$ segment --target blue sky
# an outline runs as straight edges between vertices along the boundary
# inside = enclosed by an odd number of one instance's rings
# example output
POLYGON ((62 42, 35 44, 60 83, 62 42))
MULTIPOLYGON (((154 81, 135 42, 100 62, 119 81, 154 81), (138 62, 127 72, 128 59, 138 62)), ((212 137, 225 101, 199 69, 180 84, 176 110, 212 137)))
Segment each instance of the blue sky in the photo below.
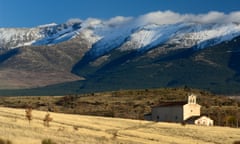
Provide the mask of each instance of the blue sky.
POLYGON ((233 11, 240 11, 240 0, 0 0, 0 27, 33 27, 39 25, 51 23, 53 22, 58 23, 63 23, 72 18, 79 18, 84 20, 89 17, 104 19, 108 19, 115 16, 137 16, 156 11, 163 11, 170 10, 182 14, 186 13, 190 13, 197 14, 206 13, 210 11, 218 11, 226 13, 229 13, 233 11))

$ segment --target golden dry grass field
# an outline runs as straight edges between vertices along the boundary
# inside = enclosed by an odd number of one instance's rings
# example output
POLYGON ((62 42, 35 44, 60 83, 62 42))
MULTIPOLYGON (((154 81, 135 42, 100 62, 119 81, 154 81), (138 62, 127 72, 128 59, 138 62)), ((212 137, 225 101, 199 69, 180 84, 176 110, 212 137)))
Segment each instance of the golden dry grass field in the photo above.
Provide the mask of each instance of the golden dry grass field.
POLYGON ((33 120, 29 123, 25 117, 25 109, 20 109, 6 108, 0 107, 0 138, 9 140, 14 144, 41 144, 42 140, 48 138, 57 143, 58 144, 127 144, 231 144, 235 141, 240 141, 240 129, 224 127, 209 127, 189 125, 183 126, 179 124, 161 123, 151 122, 145 121, 124 119, 100 117, 76 115, 53 113, 51 111, 50 116, 54 119, 50 123, 50 127, 45 127, 43 124, 43 119, 47 112, 32 110, 33 120))

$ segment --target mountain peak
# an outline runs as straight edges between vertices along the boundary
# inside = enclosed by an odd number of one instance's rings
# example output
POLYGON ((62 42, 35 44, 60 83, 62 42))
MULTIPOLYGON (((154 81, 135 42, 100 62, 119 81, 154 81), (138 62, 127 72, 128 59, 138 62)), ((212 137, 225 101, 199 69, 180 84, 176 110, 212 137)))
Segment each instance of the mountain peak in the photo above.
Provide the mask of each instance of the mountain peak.
MULTIPOLYGON (((18 71, 24 70, 28 73, 36 72, 34 76, 38 76, 38 72, 45 74, 49 74, 58 73, 59 79, 63 75, 67 75, 66 80, 71 80, 76 79, 72 73, 84 78, 86 82, 79 82, 82 84, 80 89, 93 82, 97 88, 103 85, 98 81, 113 84, 115 88, 135 88, 135 84, 141 87, 160 86, 175 86, 184 85, 189 83, 193 86, 198 85, 210 87, 216 87, 217 83, 232 84, 239 83, 239 53, 231 53, 239 51, 239 45, 240 27, 239 23, 233 22, 232 16, 238 19, 238 14, 232 13, 227 15, 214 12, 204 15, 183 15, 168 11, 151 13, 134 18, 132 17, 116 17, 109 20, 105 20, 90 18, 86 20, 72 19, 65 23, 61 24, 48 24, 33 28, 0 28, 0 67, 8 70, 4 72, 4 77, 13 68, 12 77, 16 78, 13 73, 19 73, 18 71), (209 81, 201 83, 206 76, 208 76, 209 81), (138 81, 144 81, 144 85, 138 85, 138 81), (14 49, 26 45, 30 47, 14 49), (118 79, 118 83, 109 80, 114 79, 118 79), (217 56, 212 57, 216 53, 217 56), (224 56, 226 60, 222 60, 224 56)), ((25 72, 18 78, 24 78, 25 72)))
POLYGON ((167 44, 174 45, 178 48, 189 48, 194 47, 199 49, 221 43, 221 42, 230 40, 240 35, 240 26, 238 20, 231 17, 235 16, 236 18, 240 17, 238 13, 234 12, 228 14, 224 14, 220 12, 210 12, 206 14, 195 15, 191 14, 181 14, 170 11, 160 12, 162 11, 157 11, 140 16, 135 18, 131 17, 124 17, 118 16, 108 20, 104 20, 93 18, 89 18, 85 20, 75 19, 71 19, 63 24, 49 23, 51 24, 41 25, 35 28, 9 29, 0 28, 0 48, 10 49, 27 45, 50 45, 55 44, 72 39, 79 35, 85 37, 93 47, 89 52, 89 54, 95 57, 101 56, 110 51, 117 48, 121 50, 132 50, 145 51, 160 45, 167 44))

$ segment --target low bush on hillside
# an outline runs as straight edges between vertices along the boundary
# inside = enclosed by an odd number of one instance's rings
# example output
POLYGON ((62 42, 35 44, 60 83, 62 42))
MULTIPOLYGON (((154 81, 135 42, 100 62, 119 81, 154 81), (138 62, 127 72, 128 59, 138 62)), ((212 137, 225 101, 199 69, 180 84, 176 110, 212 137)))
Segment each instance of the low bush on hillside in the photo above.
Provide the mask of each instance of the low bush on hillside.
POLYGON ((42 142, 42 144, 57 144, 57 143, 50 139, 43 139, 42 142))
POLYGON ((186 126, 186 122, 184 121, 182 121, 181 124, 182 126, 186 126))
POLYGON ((240 139, 239 141, 236 141, 232 144, 240 144, 240 139))
MULTIPOLYGON (((215 95, 209 92, 190 88, 186 86, 182 88, 170 88, 129 90, 112 91, 108 92, 83 94, 77 95, 55 96, 38 97, 34 96, 20 97, 0 97, 0 105, 8 107, 21 108, 26 108, 30 105, 32 109, 65 113, 100 116, 113 117, 136 119, 144 119, 144 114, 150 113, 153 106, 161 105, 166 102, 170 102, 187 101, 187 97, 191 92, 199 96, 197 101, 201 106, 201 113, 209 117, 214 120, 215 125, 223 126, 240 127, 240 101, 233 97, 215 95)), ((27 110, 26 115, 26 119, 30 122, 32 118, 31 115, 31 110, 27 110)), ((46 126, 52 121, 46 121, 46 126)), ((46 120, 51 120, 47 118, 46 120)))
POLYGON ((0 139, 0 144, 11 144, 13 143, 9 140, 5 140, 1 138, 0 139))
POLYGON ((50 122, 53 120, 52 116, 51 118, 49 113, 48 112, 45 116, 45 118, 43 120, 44 124, 43 122, 44 126, 49 127, 50 126, 49 123, 50 122))
POLYGON ((31 120, 32 120, 32 108, 30 107, 25 110, 26 115, 25 115, 27 119, 29 121, 29 125, 31 120))

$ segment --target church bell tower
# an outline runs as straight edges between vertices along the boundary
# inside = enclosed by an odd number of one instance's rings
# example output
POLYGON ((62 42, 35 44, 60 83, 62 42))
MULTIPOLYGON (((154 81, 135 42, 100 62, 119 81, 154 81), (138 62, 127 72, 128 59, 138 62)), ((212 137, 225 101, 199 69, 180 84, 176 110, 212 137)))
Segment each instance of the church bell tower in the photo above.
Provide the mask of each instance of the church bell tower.
POLYGON ((197 96, 193 94, 192 94, 188 96, 188 104, 197 104, 196 99, 197 101, 197 96))

